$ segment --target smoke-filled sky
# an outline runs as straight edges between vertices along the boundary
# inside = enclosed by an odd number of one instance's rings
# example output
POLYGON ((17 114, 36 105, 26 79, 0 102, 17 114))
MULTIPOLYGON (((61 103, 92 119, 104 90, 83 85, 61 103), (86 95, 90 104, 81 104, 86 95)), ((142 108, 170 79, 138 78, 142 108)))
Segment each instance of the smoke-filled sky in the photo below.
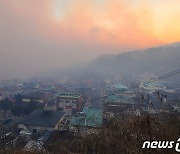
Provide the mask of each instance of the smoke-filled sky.
POLYGON ((0 0, 0 79, 5 79, 30 77, 38 73, 49 70, 68 67, 78 63, 88 61, 104 53, 114 53, 137 49, 140 49, 158 45, 180 41, 180 0, 0 0))

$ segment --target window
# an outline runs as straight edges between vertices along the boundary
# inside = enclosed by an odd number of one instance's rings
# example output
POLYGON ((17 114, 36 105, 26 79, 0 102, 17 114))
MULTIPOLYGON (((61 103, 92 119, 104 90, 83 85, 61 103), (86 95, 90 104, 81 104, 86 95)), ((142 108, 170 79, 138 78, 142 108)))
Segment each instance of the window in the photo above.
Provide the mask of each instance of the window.
POLYGON ((66 100, 65 103, 70 103, 69 100, 66 100))
POLYGON ((33 133, 36 133, 38 131, 35 129, 33 129, 33 133))
POLYGON ((73 104, 76 104, 78 102, 75 100, 73 100, 73 104))

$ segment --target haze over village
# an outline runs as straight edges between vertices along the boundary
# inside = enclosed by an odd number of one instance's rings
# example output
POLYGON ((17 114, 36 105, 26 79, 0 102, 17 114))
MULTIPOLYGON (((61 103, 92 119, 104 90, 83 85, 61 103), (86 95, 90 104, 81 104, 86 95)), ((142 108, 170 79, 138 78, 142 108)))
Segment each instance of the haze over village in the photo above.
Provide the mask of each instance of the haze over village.
POLYGON ((127 0, 67 0, 30 0, 7 0, 0 2, 0 153, 48 153, 52 154, 63 153, 95 153, 99 154, 114 153, 176 153, 178 149, 175 144, 180 136, 180 39, 180 0, 158 0, 133 1, 127 0), (157 146, 152 143, 157 141, 157 146))

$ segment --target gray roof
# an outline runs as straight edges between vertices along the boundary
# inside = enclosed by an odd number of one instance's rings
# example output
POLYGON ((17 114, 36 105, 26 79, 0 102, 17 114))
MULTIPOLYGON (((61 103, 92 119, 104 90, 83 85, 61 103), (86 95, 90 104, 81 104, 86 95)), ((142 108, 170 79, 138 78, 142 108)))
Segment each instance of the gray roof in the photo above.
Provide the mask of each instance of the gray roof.
POLYGON ((53 111, 39 110, 34 110, 31 114, 19 122, 19 124, 23 124, 35 126, 51 127, 54 127, 60 120, 64 115, 64 112, 53 111))

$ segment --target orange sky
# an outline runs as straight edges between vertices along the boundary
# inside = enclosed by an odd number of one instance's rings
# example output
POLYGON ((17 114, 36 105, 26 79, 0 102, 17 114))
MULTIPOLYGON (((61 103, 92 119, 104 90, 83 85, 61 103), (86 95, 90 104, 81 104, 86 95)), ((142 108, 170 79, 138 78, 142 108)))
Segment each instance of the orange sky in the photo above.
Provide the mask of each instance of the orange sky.
POLYGON ((154 0, 104 0, 67 0, 49 0, 13 0, 9 0, 9 4, 5 3, 9 9, 23 20, 28 20, 29 24, 34 27, 31 27, 33 32, 37 33, 46 39, 49 39, 54 41, 69 40, 75 42, 78 40, 87 43, 92 43, 119 47, 123 49, 132 49, 143 48, 174 42, 180 41, 180 0, 160 0, 157 2, 154 0))
POLYGON ((123 0, 101 0, 101 3, 97 3, 97 0, 80 0, 76 1, 70 0, 71 2, 63 6, 64 9, 62 10, 62 1, 58 6, 58 0, 56 0, 53 10, 54 14, 53 13, 54 17, 57 21, 57 25, 63 26, 62 27, 67 36, 68 34, 88 41, 95 41, 99 43, 112 45, 119 46, 125 48, 144 48, 152 46, 180 41, 180 0, 159 0, 158 2, 154 0, 123 0))

